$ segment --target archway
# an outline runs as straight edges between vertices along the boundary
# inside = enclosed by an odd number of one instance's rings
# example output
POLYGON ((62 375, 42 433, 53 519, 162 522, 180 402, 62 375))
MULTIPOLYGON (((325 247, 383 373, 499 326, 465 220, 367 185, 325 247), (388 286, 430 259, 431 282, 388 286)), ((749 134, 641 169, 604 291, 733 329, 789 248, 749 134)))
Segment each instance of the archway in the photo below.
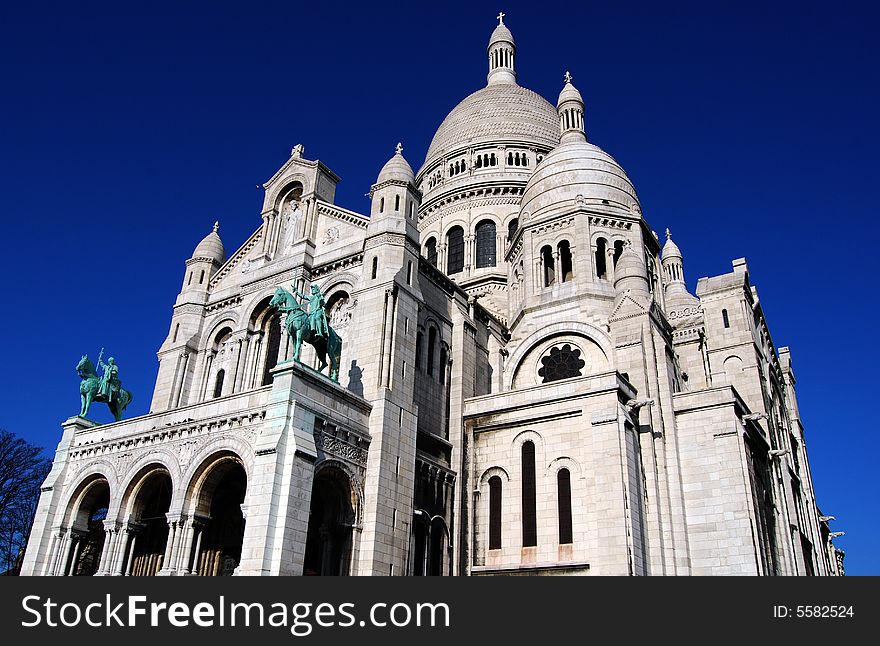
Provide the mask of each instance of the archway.
POLYGON ((133 576, 154 576, 162 567, 169 529, 166 515, 169 509, 172 495, 172 480, 167 470, 160 466, 151 466, 144 470, 133 491, 134 498, 129 516, 129 524, 138 530, 133 538, 134 546, 131 563, 126 570, 133 576))
POLYGON ((304 562, 303 575, 341 576, 349 574, 352 546, 352 530, 355 519, 351 483, 347 475, 338 467, 326 467, 317 474, 314 480, 304 562))
POLYGON ((209 458, 196 478, 194 496, 194 518, 198 532, 195 548, 195 558, 192 569, 193 573, 203 576, 228 576, 233 575, 241 559, 245 522, 242 508, 247 488, 247 475, 240 458, 236 454, 227 453, 209 458))
POLYGON ((78 498, 71 528, 73 539, 73 551, 70 557, 69 568, 65 568, 65 573, 77 576, 92 576, 98 571, 104 547, 105 537, 104 521, 106 517, 110 501, 110 489, 107 480, 102 477, 96 477, 85 484, 78 498))

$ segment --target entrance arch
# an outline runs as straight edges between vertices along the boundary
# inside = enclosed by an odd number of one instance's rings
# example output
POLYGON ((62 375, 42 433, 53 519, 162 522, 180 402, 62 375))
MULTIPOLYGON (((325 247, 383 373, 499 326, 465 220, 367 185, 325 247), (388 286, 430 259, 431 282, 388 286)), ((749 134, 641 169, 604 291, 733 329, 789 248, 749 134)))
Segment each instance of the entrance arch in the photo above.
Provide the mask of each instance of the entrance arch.
POLYGON ((241 459, 231 451, 210 456, 195 474, 191 487, 190 502, 194 524, 198 533, 192 559, 192 573, 204 576, 224 576, 233 575, 240 561, 244 534, 245 522, 242 506, 247 491, 247 475, 241 459))
POLYGON ((104 523, 110 503, 110 490, 108 481, 103 476, 96 476, 85 481, 81 486, 81 490, 74 500, 71 521, 71 531, 73 546, 69 566, 66 560, 63 573, 78 576, 92 576, 98 571, 104 549, 105 535, 104 523))
POLYGON ((303 571, 303 575, 344 576, 350 574, 352 550, 352 531, 356 520, 354 495, 350 477, 338 466, 327 466, 320 470, 315 477, 312 491, 310 512, 303 571))
POLYGON ((131 551, 131 562, 126 569, 131 576, 154 576, 163 565, 169 529, 167 516, 172 498, 172 479, 167 469, 163 466, 154 464, 144 468, 134 480, 128 496, 129 506, 128 520, 134 534, 134 545, 131 551))

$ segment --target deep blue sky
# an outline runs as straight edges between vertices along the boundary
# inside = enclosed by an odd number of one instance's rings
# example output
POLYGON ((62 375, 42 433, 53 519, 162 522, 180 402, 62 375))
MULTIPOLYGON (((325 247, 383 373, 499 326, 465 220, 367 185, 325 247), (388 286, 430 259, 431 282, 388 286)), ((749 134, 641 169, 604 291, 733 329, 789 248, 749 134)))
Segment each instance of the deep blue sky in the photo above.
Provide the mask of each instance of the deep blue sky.
MULTIPOLYGON (((164 339, 186 259, 217 218, 229 253, 260 224, 261 185, 288 158, 291 146, 302 141, 308 158, 319 158, 342 177, 336 202, 366 212, 365 194, 399 139, 417 170, 438 123, 459 100, 486 82, 485 46, 500 8, 517 41, 519 81, 554 102, 568 68, 585 99, 588 137, 616 157, 637 186, 645 216, 658 233, 669 226, 684 253, 689 286, 700 276, 729 272, 731 259, 745 256, 769 319, 774 343, 792 349, 815 486, 823 512, 835 515, 850 574, 880 574, 876 431, 870 418, 877 399, 877 251, 878 127, 878 16, 868 3, 686 2, 445 2, 430 4, 247 2, 177 3, 173 10, 154 2, 41 4, 32 10, 10 2, 0 6, 0 211, 3 230, 3 315, 0 320, 6 365, 0 390, 0 426, 54 450, 62 420, 79 411, 78 380, 73 369, 82 352, 95 357, 102 346, 119 359, 123 383, 136 394, 129 416, 147 412, 157 367, 155 352, 164 339)), ((106 406, 96 405, 92 416, 109 421, 106 406)))

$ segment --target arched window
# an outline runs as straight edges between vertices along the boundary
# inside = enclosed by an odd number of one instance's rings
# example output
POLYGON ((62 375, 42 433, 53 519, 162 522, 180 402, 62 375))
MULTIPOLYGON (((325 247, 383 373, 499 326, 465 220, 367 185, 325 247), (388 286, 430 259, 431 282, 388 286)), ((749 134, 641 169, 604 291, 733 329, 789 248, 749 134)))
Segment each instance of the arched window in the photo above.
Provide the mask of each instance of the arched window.
POLYGON ((193 272, 190 272, 188 277, 187 284, 188 286, 191 285, 193 276, 193 272))
POLYGON ((199 284, 203 284, 205 275, 205 271, 203 269, 200 273, 199 284))
POLYGON ((518 218, 513 218, 508 224, 508 236, 507 238, 509 242, 514 238, 517 232, 518 228, 518 218))
POLYGON ((507 161, 508 166, 513 166, 514 162, 513 152, 509 152, 508 154, 507 161))
POLYGON ((462 227, 456 226, 451 229, 447 235, 447 274, 452 275, 463 271, 464 265, 464 231, 462 227))
POLYGON ((569 544, 573 542, 572 519, 571 492, 571 484, 570 473, 568 469, 563 468, 558 471, 557 476, 558 511, 559 531, 559 544, 569 544))
POLYGON ((489 549, 500 549, 502 546, 502 482, 500 477, 496 475, 491 477, 488 482, 489 488, 489 549))
POLYGON ((607 254, 607 241, 603 238, 598 238, 595 255, 596 276, 601 279, 608 279, 607 266, 606 262, 607 254))
POLYGON ((427 359, 427 375, 433 375, 435 356, 435 351, 437 331, 435 327, 430 327, 428 336, 427 359))
POLYGON ((476 159, 475 166, 478 169, 482 167, 482 157, 478 155, 476 159))
POLYGON ((425 255, 427 260, 430 265, 436 268, 437 266, 437 246, 436 239, 432 237, 427 240, 425 247, 425 255))
POLYGON ((439 361, 439 381, 441 384, 445 384, 446 376, 446 368, 448 360, 448 356, 447 351, 445 344, 441 342, 440 346, 439 361))
POLYGON ((614 249, 613 262, 615 267, 616 267, 620 257, 623 252, 625 244, 623 241, 619 240, 614 243, 614 249))
POLYGON ((384 210, 385 199, 383 196, 380 200, 380 213, 385 211, 384 210))
POLYGON ((582 370, 585 366, 585 362, 581 357, 581 351, 567 343, 560 347, 554 346, 541 360, 541 367, 538 371, 538 375, 543 378, 542 383, 547 383, 561 379, 582 376, 582 370))
POLYGON ((570 282, 573 278, 573 265, 570 244, 567 240, 562 240, 558 246, 558 250, 560 261, 560 270, 561 282, 570 282))
POLYGON ((417 333, 415 355, 415 364, 416 370, 421 370, 421 361, 423 338, 423 334, 420 330, 417 333))
POLYGON ((549 287, 555 283, 555 266, 552 247, 548 246, 543 247, 541 250, 541 256, 543 269, 544 285, 545 287, 549 287))
POLYGON ((490 220, 484 220, 476 226, 476 268, 493 267, 496 265, 496 226, 494 222, 490 220))
POLYGON ((279 316, 275 314, 267 321, 267 345, 266 360, 264 366, 262 385, 267 385, 273 383, 273 377, 270 371, 277 365, 279 357, 281 340, 281 328, 279 316))
POLYGON ((395 195, 395 211, 399 211, 400 201, 400 197, 399 195, 395 195))
POLYGON ((726 309, 722 309, 722 316, 724 328, 729 328, 730 326, 728 312, 726 309))
POLYGON ((214 388, 213 395, 214 398, 219 398, 222 393, 223 384, 225 376, 225 370, 222 369, 217 372, 214 388))
POLYGON ((372 260, 371 278, 375 280, 377 276, 378 262, 378 257, 374 256, 372 260))
POLYGON ((492 153, 490 157, 490 162, 491 166, 496 166, 497 164, 497 159, 495 153, 492 153))
POLYGON ((533 442, 525 441, 521 447, 522 467, 522 543, 523 547, 537 546, 536 499, 535 446, 533 442))

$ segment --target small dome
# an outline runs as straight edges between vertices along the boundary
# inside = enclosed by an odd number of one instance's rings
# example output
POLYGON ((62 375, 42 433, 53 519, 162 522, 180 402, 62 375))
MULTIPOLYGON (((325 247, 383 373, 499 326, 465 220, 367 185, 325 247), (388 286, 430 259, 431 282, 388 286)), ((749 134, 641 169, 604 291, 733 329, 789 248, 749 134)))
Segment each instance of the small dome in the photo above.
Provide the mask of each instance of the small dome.
POLYGON ((494 44, 500 42, 506 42, 515 45, 515 43, 511 31, 501 22, 494 30, 490 38, 488 47, 490 47, 494 44))
POLYGON ((567 71, 566 76, 566 81, 557 101, 557 106, 561 106, 564 102, 575 101, 583 105, 584 103, 582 96, 575 86, 571 82, 571 76, 567 71))
POLYGON ((665 233, 666 233, 667 240, 662 250, 662 259, 665 260, 669 258, 677 258, 682 259, 683 257, 681 252, 678 246, 672 239, 670 230, 667 228, 665 233))
POLYGON ((221 239, 218 233, 219 227, 219 222, 215 222, 212 232, 207 235, 197 246, 193 254, 192 258, 207 258, 216 263, 221 264, 225 262, 226 256, 225 248, 221 239))
POLYGON ((608 154, 595 145, 580 139, 563 143, 550 152, 537 167, 526 186, 522 200, 522 219, 533 218, 558 206, 579 204, 617 208, 631 212, 640 212, 639 201, 633 185, 620 165, 608 154))
POLYGON ((377 179, 376 184, 380 184, 392 180, 415 183, 414 173, 411 167, 402 154, 403 150, 402 144, 398 143, 396 148, 396 152, 382 168, 377 179))

